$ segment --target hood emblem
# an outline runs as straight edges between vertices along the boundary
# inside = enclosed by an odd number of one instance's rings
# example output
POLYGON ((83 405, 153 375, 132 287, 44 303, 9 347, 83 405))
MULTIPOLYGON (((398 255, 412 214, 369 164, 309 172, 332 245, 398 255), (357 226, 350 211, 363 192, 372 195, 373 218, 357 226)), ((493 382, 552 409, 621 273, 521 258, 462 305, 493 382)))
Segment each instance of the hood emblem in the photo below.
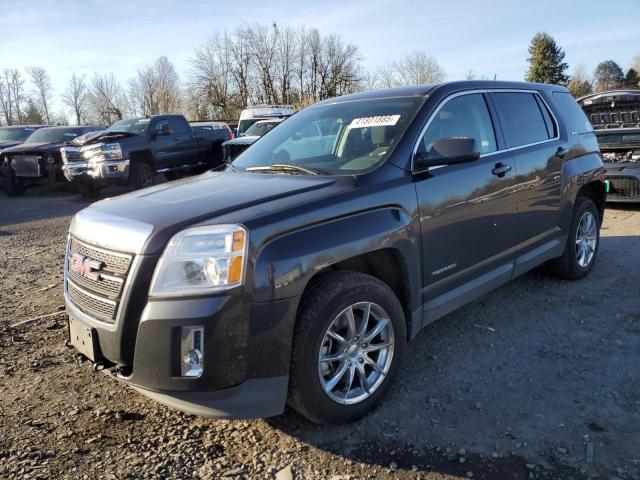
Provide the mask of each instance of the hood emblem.
POLYGON ((88 279, 95 281, 101 280, 100 275, 96 270, 102 269, 103 263, 83 256, 75 252, 70 259, 70 270, 88 279))

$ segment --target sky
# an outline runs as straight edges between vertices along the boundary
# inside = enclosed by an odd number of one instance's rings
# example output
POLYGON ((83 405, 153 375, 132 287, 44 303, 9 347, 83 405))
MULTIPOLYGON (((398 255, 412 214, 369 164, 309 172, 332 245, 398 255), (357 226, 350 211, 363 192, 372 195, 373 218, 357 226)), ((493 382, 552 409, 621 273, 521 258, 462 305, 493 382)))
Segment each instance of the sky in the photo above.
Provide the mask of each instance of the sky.
MULTIPOLYGON (((307 0, 303 1, 237 0, 83 0, 0 0, 0 68, 22 68, 32 65, 43 66, 51 77, 56 96, 63 92, 71 75, 114 72, 124 84, 139 69, 164 54, 173 62, 182 78, 186 79, 192 52, 217 30, 232 30, 243 22, 276 23, 280 25, 316 27, 323 34, 339 34, 346 42, 358 44, 364 68, 370 69, 397 60, 413 50, 424 50, 443 66, 449 80, 461 79, 470 68, 478 75, 505 80, 522 80, 527 69, 528 45, 535 32, 547 31, 566 52, 565 61, 570 65, 569 72, 580 62, 591 72, 601 60, 613 59, 626 70, 640 50, 640 0, 619 0, 607 2, 591 0, 439 0, 307 0)), ((57 109, 62 107, 56 98, 57 109)))

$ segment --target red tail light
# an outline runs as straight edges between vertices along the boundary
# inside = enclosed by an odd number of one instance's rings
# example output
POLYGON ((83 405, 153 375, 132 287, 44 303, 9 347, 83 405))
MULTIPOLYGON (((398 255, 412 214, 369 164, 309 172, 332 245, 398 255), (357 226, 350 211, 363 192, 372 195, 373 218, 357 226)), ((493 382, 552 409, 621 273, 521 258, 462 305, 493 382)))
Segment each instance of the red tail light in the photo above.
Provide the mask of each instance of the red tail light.
POLYGON ((228 130, 227 135, 227 140, 232 140, 236 137, 235 136, 231 130, 228 130))

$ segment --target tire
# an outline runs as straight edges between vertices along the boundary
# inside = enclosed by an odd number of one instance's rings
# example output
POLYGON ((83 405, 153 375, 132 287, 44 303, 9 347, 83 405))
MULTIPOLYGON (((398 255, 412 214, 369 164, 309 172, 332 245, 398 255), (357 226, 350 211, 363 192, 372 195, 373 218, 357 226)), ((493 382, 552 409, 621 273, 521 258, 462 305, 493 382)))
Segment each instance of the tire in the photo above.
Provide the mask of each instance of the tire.
POLYGON ((370 411, 382 397, 397 373, 406 345, 406 320, 401 304, 391 289, 378 279, 361 273, 340 271, 327 274, 313 283, 303 297, 299 310, 293 340, 288 402, 293 409, 313 422, 324 424, 338 424, 354 421, 370 411), (355 342, 348 347, 346 342, 340 342, 332 335, 340 335, 343 340, 350 338, 348 326, 349 308, 353 313, 355 331, 359 330, 360 349, 355 342), (333 389, 329 388, 341 370, 345 372, 333 389), (368 340, 367 336, 375 331, 375 326, 383 326, 382 331, 368 340), (368 308, 370 312, 366 326, 362 320, 368 308), (359 355, 363 353, 375 364, 376 368, 359 355), (344 357, 339 360, 325 361, 333 355, 344 357), (363 379, 367 379, 366 383, 370 392, 365 391, 363 379), (350 379, 353 383, 350 389, 345 388, 350 379), (364 352, 363 348, 369 348, 372 352, 364 352), (325 360, 320 360, 321 351, 325 360), (345 329, 338 330, 343 324, 345 329), (331 337, 328 332, 331 326, 331 337))
POLYGON ((129 175, 129 185, 135 189, 140 189, 152 186, 154 183, 155 172, 149 164, 144 162, 136 162, 131 164, 129 175))
POLYGON ((556 276, 569 280, 577 280, 586 277, 592 269, 596 259, 600 241, 600 231, 601 221, 598 209, 591 199, 584 197, 578 197, 575 205, 567 242, 562 256, 546 263, 550 272, 556 276), (595 246, 590 240, 586 242, 585 238, 594 238, 595 246), (582 256, 585 247, 587 252, 592 252, 582 256), (585 228, 589 229, 588 235, 585 235, 585 228), (584 248, 580 247, 581 242, 584 248), (591 217, 591 225, 589 223, 591 217))
POLYGON ((24 186, 19 184, 13 175, 3 175, 1 179, 1 185, 2 189, 7 196, 11 197, 24 195, 26 190, 24 186))

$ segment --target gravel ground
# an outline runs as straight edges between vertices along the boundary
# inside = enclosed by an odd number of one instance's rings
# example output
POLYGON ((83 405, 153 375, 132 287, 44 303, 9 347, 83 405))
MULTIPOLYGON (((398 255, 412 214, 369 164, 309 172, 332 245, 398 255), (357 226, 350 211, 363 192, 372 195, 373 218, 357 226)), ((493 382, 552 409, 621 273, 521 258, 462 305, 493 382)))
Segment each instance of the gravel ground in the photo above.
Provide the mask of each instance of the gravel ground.
POLYGON ((378 409, 355 425, 318 428, 291 412, 274 419, 250 421, 218 421, 190 416, 160 406, 78 361, 64 345, 67 333, 61 286, 65 237, 71 215, 87 203, 56 185, 30 191, 21 199, 0 198, 0 478, 195 478, 323 478, 339 480, 366 478, 599 478, 640 479, 640 207, 608 206, 598 262, 592 274, 581 282, 564 282, 533 271, 424 329, 412 345, 398 380, 378 409), (17 326, 21 321, 48 314, 54 315, 17 326))

